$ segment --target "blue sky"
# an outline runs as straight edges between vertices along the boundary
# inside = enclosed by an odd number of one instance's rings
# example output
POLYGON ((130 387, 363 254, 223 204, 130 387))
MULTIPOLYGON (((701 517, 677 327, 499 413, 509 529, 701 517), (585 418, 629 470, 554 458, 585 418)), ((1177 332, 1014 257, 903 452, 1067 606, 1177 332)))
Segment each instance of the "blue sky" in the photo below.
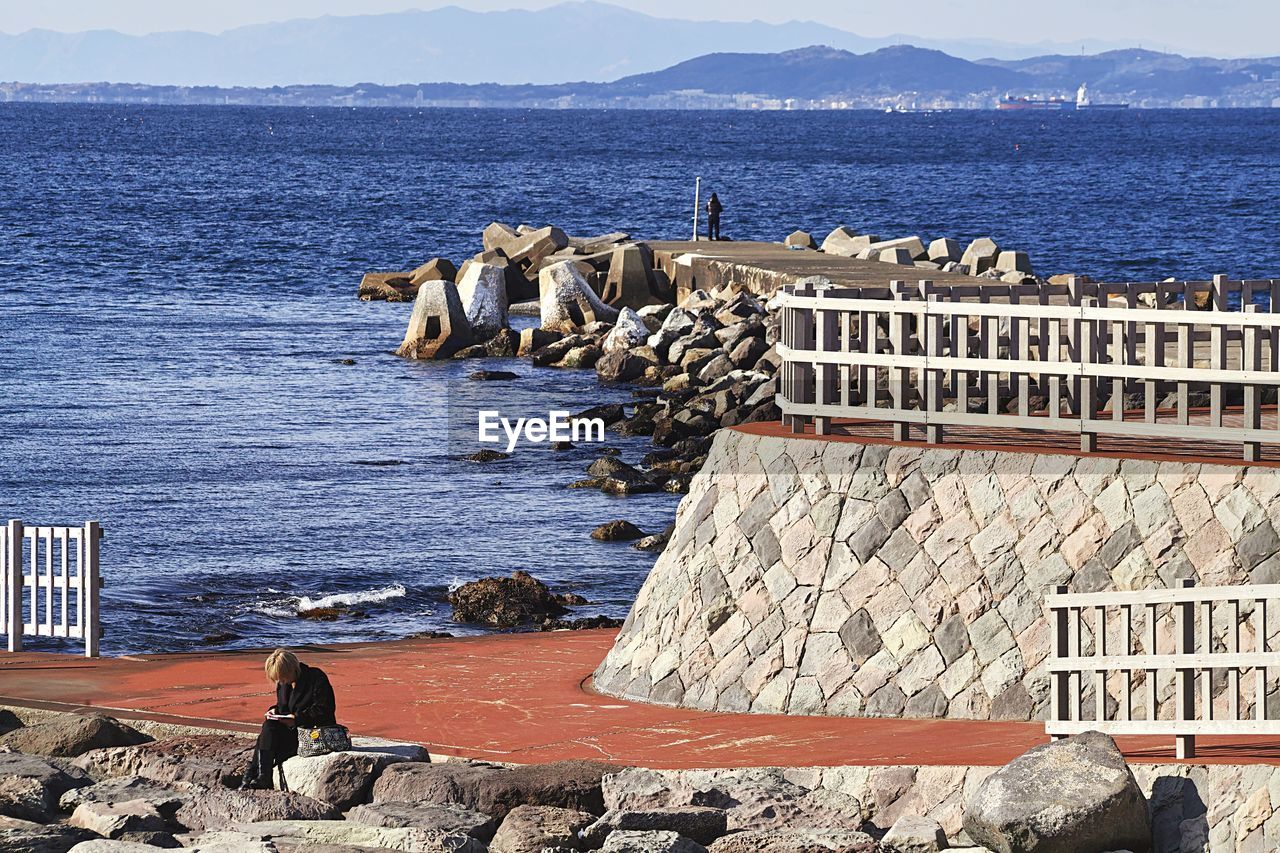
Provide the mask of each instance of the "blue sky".
MULTIPOLYGON (((1009 42, 1070 41, 1088 38, 1187 52, 1225 56, 1280 55, 1280 0, 913 0, 909 3, 887 3, 882 0, 613 0, 616 4, 663 17, 734 20, 759 19, 773 22, 807 18, 871 37, 902 33, 931 37, 986 38, 1009 42)), ((39 2, 0 1, 0 31, 13 33, 36 27, 67 31, 101 28, 137 33, 188 28, 212 33, 245 24, 293 18, 398 11, 408 8, 434 8, 445 3, 407 0, 220 0, 216 3, 151 0, 45 0, 39 2)), ((554 0, 459 0, 454 4, 478 10, 498 10, 514 7, 537 8, 553 4, 554 0)))

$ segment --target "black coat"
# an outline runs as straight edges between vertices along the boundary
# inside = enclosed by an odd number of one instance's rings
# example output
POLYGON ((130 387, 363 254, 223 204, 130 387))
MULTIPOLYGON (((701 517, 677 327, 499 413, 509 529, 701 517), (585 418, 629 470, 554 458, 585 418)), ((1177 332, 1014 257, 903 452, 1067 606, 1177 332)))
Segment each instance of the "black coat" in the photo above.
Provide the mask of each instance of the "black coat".
POLYGON ((322 670, 302 664, 299 676, 294 686, 287 684, 278 684, 275 711, 279 714, 293 714, 296 718, 296 724, 301 727, 311 728, 336 725, 336 702, 334 692, 326 675, 322 670))

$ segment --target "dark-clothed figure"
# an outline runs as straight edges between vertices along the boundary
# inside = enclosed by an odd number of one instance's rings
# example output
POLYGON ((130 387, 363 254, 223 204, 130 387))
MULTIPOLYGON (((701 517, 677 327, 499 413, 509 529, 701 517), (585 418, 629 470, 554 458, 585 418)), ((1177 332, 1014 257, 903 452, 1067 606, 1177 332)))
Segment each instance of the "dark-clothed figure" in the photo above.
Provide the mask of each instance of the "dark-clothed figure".
POLYGON ((273 769, 297 753, 297 727, 313 728, 337 725, 335 695, 327 676, 320 669, 302 664, 294 654, 278 648, 268 658, 265 665, 267 679, 276 683, 276 703, 267 711, 252 760, 242 782, 244 788, 273 788, 273 769))
POLYGON ((708 233, 709 239, 717 241, 721 239, 720 224, 721 214, 724 208, 716 193, 712 193, 707 203, 706 207, 708 218, 708 233))

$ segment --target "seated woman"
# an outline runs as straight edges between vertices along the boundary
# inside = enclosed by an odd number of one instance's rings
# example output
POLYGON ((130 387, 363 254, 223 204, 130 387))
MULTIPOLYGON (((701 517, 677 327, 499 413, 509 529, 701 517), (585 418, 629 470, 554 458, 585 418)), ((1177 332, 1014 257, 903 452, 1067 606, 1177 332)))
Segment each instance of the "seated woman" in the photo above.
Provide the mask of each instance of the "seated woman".
POLYGON ((312 728, 337 725, 335 696, 327 676, 320 669, 302 664, 294 654, 283 649, 276 649, 266 658, 265 669, 267 679, 276 683, 276 703, 267 712, 251 763, 242 780, 241 789, 269 789, 274 787, 274 769, 288 758, 298 754, 297 727, 312 728))

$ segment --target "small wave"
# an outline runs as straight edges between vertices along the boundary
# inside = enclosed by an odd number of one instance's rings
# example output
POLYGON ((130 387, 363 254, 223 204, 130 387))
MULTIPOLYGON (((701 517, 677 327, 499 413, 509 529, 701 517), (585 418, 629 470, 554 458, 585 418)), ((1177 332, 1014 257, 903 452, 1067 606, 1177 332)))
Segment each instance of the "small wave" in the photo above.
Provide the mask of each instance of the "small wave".
POLYGON ((346 606, 380 602, 405 596, 406 588, 398 583, 381 588, 359 592, 335 594, 313 599, 309 596, 302 596, 298 601, 297 608, 299 612, 313 609, 346 606))

